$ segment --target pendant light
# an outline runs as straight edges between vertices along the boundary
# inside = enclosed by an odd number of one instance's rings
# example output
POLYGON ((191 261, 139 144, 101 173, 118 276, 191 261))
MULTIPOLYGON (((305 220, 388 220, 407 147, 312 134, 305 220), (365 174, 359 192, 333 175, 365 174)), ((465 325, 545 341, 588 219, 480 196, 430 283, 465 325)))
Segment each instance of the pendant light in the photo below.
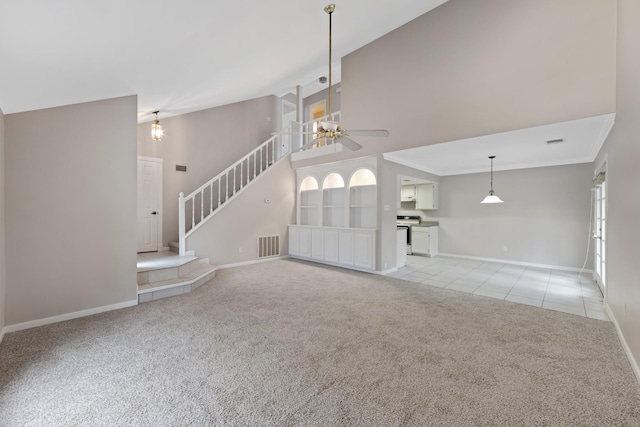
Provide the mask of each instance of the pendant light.
POLYGON ((159 111, 156 111, 152 113, 155 114, 155 119, 151 127, 151 136, 153 140, 157 141, 161 141, 163 137, 163 129, 158 119, 158 115, 159 111))
POLYGON ((488 156, 491 161, 491 185, 489 195, 484 198, 485 199, 480 202, 483 203, 503 203, 503 202, 499 197, 494 194, 493 187, 493 159, 497 156, 488 156))

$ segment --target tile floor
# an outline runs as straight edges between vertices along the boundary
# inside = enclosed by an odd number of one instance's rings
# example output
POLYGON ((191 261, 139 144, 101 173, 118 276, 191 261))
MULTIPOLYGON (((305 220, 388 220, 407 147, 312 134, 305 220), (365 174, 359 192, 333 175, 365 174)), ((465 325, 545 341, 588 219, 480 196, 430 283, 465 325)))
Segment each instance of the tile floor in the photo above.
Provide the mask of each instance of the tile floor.
POLYGON ((453 290, 505 300, 568 313, 601 320, 610 321, 603 305, 603 298, 598 286, 591 278, 591 273, 584 273, 580 276, 575 272, 508 264, 438 256, 432 258, 408 255, 406 265, 388 276, 453 290))

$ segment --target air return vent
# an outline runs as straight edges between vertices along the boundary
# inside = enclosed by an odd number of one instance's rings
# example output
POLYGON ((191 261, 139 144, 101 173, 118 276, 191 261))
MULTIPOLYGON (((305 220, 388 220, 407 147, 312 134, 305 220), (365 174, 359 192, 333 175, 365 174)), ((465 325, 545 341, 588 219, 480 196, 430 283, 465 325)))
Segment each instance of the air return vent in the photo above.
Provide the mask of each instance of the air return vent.
POLYGON ((557 144, 565 142, 565 139, 563 138, 556 138, 558 139, 554 139, 546 140, 546 144, 557 144))
POLYGON ((273 235, 271 236, 258 236, 258 258, 265 258, 279 256, 280 254, 280 235, 273 235))

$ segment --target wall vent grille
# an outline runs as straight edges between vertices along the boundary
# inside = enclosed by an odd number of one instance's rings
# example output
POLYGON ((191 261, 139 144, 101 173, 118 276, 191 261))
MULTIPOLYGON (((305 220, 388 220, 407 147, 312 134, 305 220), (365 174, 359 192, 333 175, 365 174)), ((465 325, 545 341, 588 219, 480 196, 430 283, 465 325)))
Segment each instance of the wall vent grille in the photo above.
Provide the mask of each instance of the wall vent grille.
POLYGON ((258 258, 265 258, 279 256, 280 254, 280 235, 273 235, 271 236, 258 236, 258 258))

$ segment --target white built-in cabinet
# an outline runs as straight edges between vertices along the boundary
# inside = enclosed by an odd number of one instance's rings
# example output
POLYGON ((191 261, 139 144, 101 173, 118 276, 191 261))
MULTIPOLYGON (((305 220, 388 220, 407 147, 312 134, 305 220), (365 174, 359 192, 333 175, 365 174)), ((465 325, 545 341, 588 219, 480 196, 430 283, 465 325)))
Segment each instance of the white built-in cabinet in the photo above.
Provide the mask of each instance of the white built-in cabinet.
POLYGON ((426 227, 414 226, 411 228, 412 248, 413 254, 424 255, 431 257, 438 255, 438 226, 426 227))
POLYGON ((408 202, 415 201, 416 197, 416 186, 414 185, 403 185, 405 186, 401 186, 401 202, 408 202))
POLYGON ((298 175, 298 223, 289 227, 289 246, 290 256, 301 258, 363 270, 375 270, 376 235, 377 231, 377 184, 375 159, 318 166, 297 171, 298 175))
POLYGON ((428 184, 406 185, 401 186, 400 197, 401 202, 411 202, 415 201, 415 209, 420 210, 434 210, 438 209, 438 185, 435 183, 426 183, 428 184))

